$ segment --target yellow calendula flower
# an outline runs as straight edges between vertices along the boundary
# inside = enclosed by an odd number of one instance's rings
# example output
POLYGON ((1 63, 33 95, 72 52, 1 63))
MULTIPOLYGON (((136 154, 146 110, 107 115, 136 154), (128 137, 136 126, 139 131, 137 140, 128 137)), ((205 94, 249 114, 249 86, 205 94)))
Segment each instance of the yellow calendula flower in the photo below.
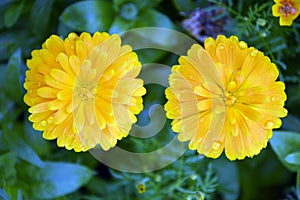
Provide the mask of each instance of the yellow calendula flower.
POLYGON ((271 63, 270 59, 261 52, 252 47, 248 47, 246 43, 233 36, 227 39, 224 35, 219 35, 216 40, 207 37, 204 44, 205 50, 198 44, 193 45, 186 55, 179 58, 179 65, 172 66, 172 72, 169 78, 170 87, 166 89, 166 96, 168 100, 165 106, 168 118, 173 119, 172 124, 172 128, 175 132, 179 132, 178 139, 181 141, 189 141, 189 148, 193 150, 197 150, 199 154, 203 154, 208 157, 215 158, 219 157, 224 150, 226 155, 230 160, 243 159, 247 156, 252 157, 260 152, 262 148, 266 147, 268 141, 272 136, 272 129, 281 127, 281 122, 280 117, 285 117, 288 111, 283 107, 286 99, 286 95, 284 91, 285 87, 284 83, 276 80, 279 74, 275 64, 271 63))
POLYGON ((272 12, 273 16, 278 17, 280 17, 279 24, 282 26, 291 26, 293 22, 293 20, 297 18, 300 12, 300 0, 274 0, 275 4, 272 7, 272 12))
POLYGON ((144 194, 142 193, 146 192, 146 185, 144 183, 140 183, 137 185, 137 189, 139 194, 144 194))
POLYGON ((29 110, 30 114, 29 119, 33 124, 34 129, 43 131, 43 137, 50 140, 57 139, 58 146, 77 151, 86 151, 95 147, 98 143, 105 151, 116 145, 117 140, 127 136, 132 124, 137 120, 135 116, 143 109, 142 98, 146 91, 143 85, 143 81, 136 78, 141 70, 141 65, 136 54, 132 50, 130 46, 126 45, 122 46, 120 36, 97 32, 91 36, 89 33, 83 33, 79 36, 74 33, 70 33, 67 38, 63 41, 59 36, 53 35, 42 45, 42 49, 33 51, 31 59, 27 61, 28 68, 24 85, 27 92, 24 97, 25 103, 30 106, 29 110))

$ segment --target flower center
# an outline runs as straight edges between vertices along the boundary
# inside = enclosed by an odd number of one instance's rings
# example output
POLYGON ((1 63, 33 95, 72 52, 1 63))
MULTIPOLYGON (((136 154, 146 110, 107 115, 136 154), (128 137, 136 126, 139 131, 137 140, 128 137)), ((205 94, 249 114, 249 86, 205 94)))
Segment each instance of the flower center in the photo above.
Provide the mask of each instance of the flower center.
POLYGON ((226 104, 228 106, 233 106, 235 103, 237 98, 233 95, 235 94, 233 94, 229 91, 227 91, 225 92, 226 104))
POLYGON ((75 95, 81 99, 81 101, 93 100, 96 92, 96 87, 94 86, 83 85, 76 87, 75 92, 78 95, 75 95))
POLYGON ((224 98, 226 102, 226 105, 229 106, 233 106, 235 103, 237 99, 234 92, 236 89, 237 85, 235 81, 231 81, 228 83, 227 90, 225 92, 225 98, 224 98))
POLYGON ((297 8, 295 6, 294 2, 292 2, 288 0, 285 0, 280 2, 281 4, 281 5, 278 10, 278 12, 283 14, 284 17, 287 17, 289 15, 295 15, 297 12, 297 8))

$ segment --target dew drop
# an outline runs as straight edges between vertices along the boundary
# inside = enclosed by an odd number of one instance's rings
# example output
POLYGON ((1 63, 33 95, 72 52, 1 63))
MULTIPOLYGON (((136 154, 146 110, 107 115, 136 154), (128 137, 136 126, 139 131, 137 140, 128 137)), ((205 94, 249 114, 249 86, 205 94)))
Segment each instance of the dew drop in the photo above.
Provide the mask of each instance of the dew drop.
POLYGON ((236 119, 234 117, 230 117, 229 122, 231 123, 229 124, 233 124, 232 125, 236 123, 236 119))
POLYGON ((76 39, 76 34, 74 33, 70 33, 68 36, 69 39, 74 40, 76 39))
POLYGON ((53 115, 52 117, 51 115, 47 120, 47 122, 50 123, 48 124, 53 123, 54 119, 53 115))
POLYGON ((273 107, 276 108, 278 106, 275 104, 273 104, 273 107))
POLYGON ((258 52, 258 50, 254 50, 249 54, 253 57, 257 56, 258 52))
POLYGON ((212 38, 207 38, 205 42, 206 47, 208 47, 212 46, 215 42, 212 38))
POLYGON ((277 99, 273 96, 271 96, 270 99, 270 101, 275 101, 277 99))
POLYGON ((237 137, 238 135, 238 131, 235 130, 231 132, 232 136, 237 137))
POLYGON ((234 81, 230 81, 228 85, 228 90, 232 90, 236 88, 236 82, 234 81))
POLYGON ((274 122, 270 120, 265 123, 265 128, 268 129, 272 129, 274 126, 274 122))
POLYGON ((225 49, 225 46, 222 44, 221 43, 218 47, 218 50, 222 50, 221 51, 225 49))
POLYGON ((58 85, 60 83, 57 81, 55 81, 55 84, 58 85))
POLYGON ((70 48, 71 48, 73 51, 75 47, 74 46, 73 44, 70 48))
POLYGON ((220 148, 221 144, 219 141, 215 141, 212 146, 212 149, 216 151, 220 148))
POLYGON ((241 41, 240 40, 239 45, 240 49, 246 49, 247 48, 247 44, 245 42, 241 41))
POLYGON ((238 37, 236 36, 231 36, 230 38, 232 42, 238 42, 238 37))
POLYGON ((200 118, 199 121, 201 123, 205 120, 202 118, 200 118))
POLYGON ((47 122, 44 120, 40 122, 40 125, 44 127, 47 125, 47 122))

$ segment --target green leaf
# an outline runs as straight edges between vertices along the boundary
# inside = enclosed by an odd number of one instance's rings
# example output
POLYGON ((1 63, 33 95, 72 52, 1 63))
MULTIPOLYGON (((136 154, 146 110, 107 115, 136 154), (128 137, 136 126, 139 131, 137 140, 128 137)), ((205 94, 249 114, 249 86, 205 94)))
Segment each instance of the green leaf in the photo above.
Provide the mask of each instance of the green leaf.
POLYGON ((30 39, 29 41, 26 40, 16 40, 16 38, 25 38, 29 37, 27 32, 29 32, 27 30, 23 29, 19 30, 13 29, 10 29, 6 30, 2 30, 0 34, 0 61, 5 61, 5 63, 6 63, 10 56, 19 48, 26 45, 24 44, 26 43, 30 43, 28 42, 33 40, 30 39))
POLYGON ((295 131, 300 131, 300 121, 297 117, 290 113, 283 119, 282 118, 283 125, 282 123, 282 128, 286 130, 295 131))
POLYGON ((23 125, 24 123, 24 136, 22 137, 27 144, 40 156, 44 156, 49 155, 50 151, 49 141, 46 140, 42 138, 42 133, 39 131, 37 131, 32 128, 32 124, 26 119, 25 118, 23 125))
POLYGON ((4 189, 7 194, 8 198, 7 200, 21 200, 26 199, 21 196, 23 196, 22 193, 21 189, 18 188, 18 186, 8 186, 10 187, 6 186, 8 187, 4 187, 4 189))
MULTIPOLYGON (((4 74, 6 70, 6 65, 2 64, 0 64, 0 90, 2 86, 2 81, 4 77, 4 74)), ((1 93, 3 96, 3 92, 2 94, 1 92, 0 97, 1 99, 1 93)), ((1 104, 0 107, 1 109, 1 104)))
POLYGON ((22 2, 18 2, 12 5, 11 6, 5 13, 4 16, 4 23, 7 28, 8 28, 14 25, 17 21, 22 11, 23 5, 23 0, 22 2))
POLYGON ((118 16, 116 16, 108 32, 111 34, 117 33, 117 34, 127 30, 133 27, 134 25, 134 21, 129 21, 122 18, 118 16))
POLYGON ((231 162, 227 159, 223 157, 220 158, 213 161, 218 179, 219 179, 218 183, 220 188, 220 192, 225 196, 223 196, 224 200, 226 200, 237 199, 239 194, 240 188, 240 176, 239 178, 237 163, 231 162), (226 173, 223 172, 226 171, 226 173))
POLYGON ((15 151, 20 158, 36 166, 41 168, 44 167, 44 163, 32 149, 29 145, 24 142, 17 134, 17 133, 10 130, 6 127, 3 127, 2 139, 3 145, 5 145, 9 150, 14 151, 15 151))
POLYGON ((300 147, 300 134, 295 132, 283 131, 274 131, 272 139, 271 138, 270 143, 274 151, 277 155, 279 159, 283 164, 287 168, 292 171, 297 171, 298 167, 297 165, 291 164, 286 161, 286 157, 290 154, 299 151, 300 147))
POLYGON ((114 13, 111 2, 104 0, 100 0, 96 1, 81 1, 73 4, 69 6, 65 9, 59 19, 65 24, 71 28, 78 31, 87 31, 92 33, 98 31, 107 31, 112 23, 114 17, 114 13))
POLYGON ((20 103, 22 102, 22 89, 20 81, 20 69, 22 65, 21 54, 21 50, 19 49, 17 49, 11 57, 6 68, 6 71, 3 80, 2 79, 3 89, 4 91, 8 97, 17 102, 20 103))
POLYGON ((6 186, 8 186, 13 185, 16 180, 16 171, 14 167, 17 159, 17 157, 16 153, 12 152, 10 152, 0 156, 0 175, 1 173, 0 180, 0 188, 6 186))
POLYGON ((128 3, 132 3, 136 5, 137 6, 139 10, 148 9, 154 7, 159 4, 162 0, 131 0, 130 1, 126 0, 113 0, 113 6, 114 8, 117 12, 121 10, 124 5, 128 3))
POLYGON ((174 26, 171 20, 165 15, 153 9, 147 9, 149 10, 145 10, 136 21, 136 27, 160 27, 172 29, 174 28, 174 26))
POLYGON ((11 200, 11 199, 6 193, 4 189, 0 189, 0 198, 4 200, 11 200))
POLYGON ((53 0, 45 0, 41 1, 39 0, 35 0, 35 1, 31 10, 30 19, 30 23, 32 32, 35 34, 39 35, 46 30, 48 24, 51 11, 52 10, 53 0))
POLYGON ((195 5, 193 1, 191 0, 173 0, 173 3, 178 11, 181 11, 186 12, 191 11, 195 9, 195 5))
POLYGON ((65 38, 67 37, 69 33, 73 31, 73 29, 68 26, 61 21, 60 21, 58 25, 57 32, 57 34, 64 38, 65 38))
POLYGON ((300 199, 300 167, 297 171, 297 175, 296 186, 296 190, 297 198, 300 199))
POLYGON ((300 151, 299 151, 297 152, 296 152, 289 154, 285 157, 285 161, 290 164, 299 165, 300 165, 300 151))
POLYGON ((50 199, 65 195, 72 192, 76 190, 80 187, 88 182, 94 173, 88 168, 80 165, 68 163, 45 162, 45 166, 43 169, 39 169, 36 173, 37 180, 37 184, 32 185, 31 190, 32 190, 33 198, 44 199, 50 199))
POLYGON ((138 56, 140 61, 143 63, 153 63, 158 61, 167 54, 167 52, 157 49, 139 49, 134 51, 138 54, 138 56))

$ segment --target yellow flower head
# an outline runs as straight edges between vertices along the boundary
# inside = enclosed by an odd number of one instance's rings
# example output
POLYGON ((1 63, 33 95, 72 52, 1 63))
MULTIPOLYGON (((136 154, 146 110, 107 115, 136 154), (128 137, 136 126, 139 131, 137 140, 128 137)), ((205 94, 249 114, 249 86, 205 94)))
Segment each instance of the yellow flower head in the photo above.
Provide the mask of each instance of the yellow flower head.
POLYGON ((285 117, 287 114, 287 109, 283 108, 286 97, 284 90, 285 86, 283 82, 276 81, 279 73, 275 65, 263 53, 252 47, 248 48, 247 44, 234 36, 227 38, 220 34, 215 41, 211 38, 207 38, 204 43, 205 49, 197 44, 193 45, 186 55, 179 58, 179 65, 172 66, 172 72, 169 78, 170 87, 166 91, 166 96, 168 100, 165 106, 168 118, 173 119, 172 124, 172 128, 175 132, 179 132, 178 139, 182 141, 189 141, 189 148, 207 156, 207 157, 216 158, 225 150, 225 154, 230 160, 243 159, 247 156, 252 157, 260 152, 262 148, 266 147, 268 141, 272 136, 272 129, 281 127, 281 121, 279 117, 285 117))
POLYGON ((293 20, 297 18, 300 12, 300 1, 298 0, 274 0, 275 4, 272 7, 272 12, 273 16, 278 17, 280 17, 279 24, 282 26, 291 26, 293 22, 293 20))
POLYGON ((139 194, 141 194, 145 192, 146 192, 146 185, 143 183, 138 183, 137 188, 139 194))
POLYGON ((70 33, 64 41, 59 37, 54 35, 47 39, 40 50, 33 50, 32 57, 27 63, 29 69, 26 73, 26 77, 24 87, 27 91, 24 97, 25 103, 30 106, 29 111, 31 114, 29 119, 33 124, 34 129, 42 131, 44 139, 57 139, 58 146, 77 151, 86 151, 100 144, 103 150, 107 150, 116 145, 117 140, 127 136, 132 125, 136 120, 135 114, 138 114, 143 108, 141 96, 145 94, 146 90, 143 86, 143 81, 136 78, 141 70, 141 66, 137 56, 128 45, 121 46, 121 40, 119 36, 96 32, 93 36, 87 33, 83 33, 79 36, 74 33, 70 33))

